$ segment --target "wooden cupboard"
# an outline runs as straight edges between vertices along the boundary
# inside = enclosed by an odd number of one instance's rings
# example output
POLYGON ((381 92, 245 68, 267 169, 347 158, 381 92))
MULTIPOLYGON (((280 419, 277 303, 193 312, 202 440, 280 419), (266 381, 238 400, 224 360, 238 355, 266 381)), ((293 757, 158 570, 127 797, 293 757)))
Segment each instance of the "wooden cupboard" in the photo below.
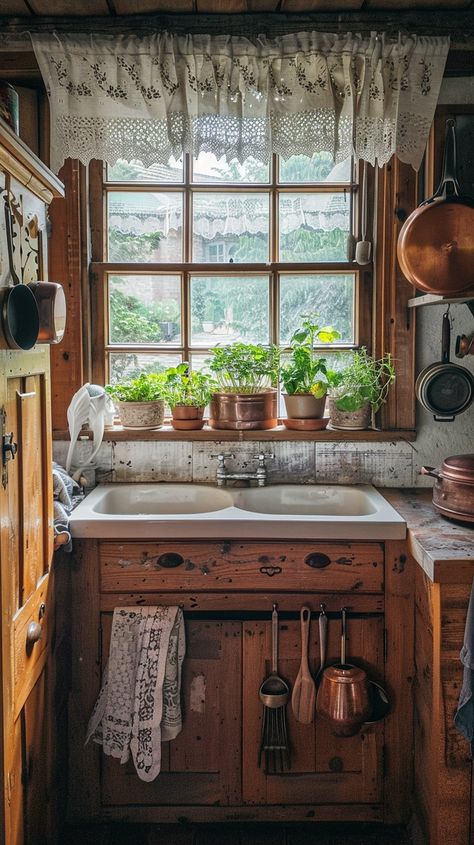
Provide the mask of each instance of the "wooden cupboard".
POLYGON ((72 591, 72 688, 70 700, 70 777, 75 779, 69 802, 70 820, 126 819, 130 821, 207 821, 332 819, 406 821, 411 777, 410 716, 413 633, 412 593, 413 561, 407 561, 403 544, 246 541, 124 542, 76 541, 72 591), (84 747, 86 725, 100 687, 101 674, 108 654, 113 607, 144 604, 180 604, 185 612, 187 647, 183 679, 184 727, 172 743, 163 743, 163 770, 153 783, 140 782, 131 763, 122 766, 91 743, 84 747), (386 685, 393 700, 393 712, 386 720, 366 726, 353 738, 334 738, 320 718, 308 726, 297 724, 288 705, 287 715, 291 749, 291 769, 279 775, 267 774, 257 765, 263 709, 257 691, 270 666, 271 648, 270 615, 274 600, 279 608, 279 670, 292 685, 300 665, 300 607, 307 603, 313 611, 310 646, 312 670, 316 672, 319 663, 318 614, 322 601, 330 618, 328 661, 337 662, 340 653, 340 607, 349 606, 348 657, 368 670, 372 678, 386 685), (398 629, 389 633, 386 622, 397 619, 398 629))
MULTIPOLYGON (((29 352, 0 349, 0 421, 2 446, 0 497, 1 698, 2 723, 0 780, 2 787, 0 841, 6 845, 42 845, 48 838, 54 825, 51 801, 52 751, 54 743, 49 716, 51 691, 48 663, 54 615, 53 582, 51 567, 53 548, 53 512, 49 348, 37 346, 29 352)), ((46 236, 41 250, 41 231, 46 231, 46 204, 61 193, 60 183, 0 121, 0 172, 1 202, 8 201, 14 220, 14 261, 17 274, 23 284, 44 277, 46 236)), ((0 225, 0 268, 2 284, 9 284, 5 231, 0 225)), ((0 347, 5 345, 0 329, 0 347)))
POLYGON ((454 563, 446 581, 434 582, 417 566, 415 588, 416 605, 415 628, 414 738, 415 774, 413 839, 416 845, 470 845, 474 840, 474 807, 473 770, 469 744, 453 725, 462 683, 463 668, 458 656, 463 644, 465 622, 471 589, 472 566, 464 568, 454 563))

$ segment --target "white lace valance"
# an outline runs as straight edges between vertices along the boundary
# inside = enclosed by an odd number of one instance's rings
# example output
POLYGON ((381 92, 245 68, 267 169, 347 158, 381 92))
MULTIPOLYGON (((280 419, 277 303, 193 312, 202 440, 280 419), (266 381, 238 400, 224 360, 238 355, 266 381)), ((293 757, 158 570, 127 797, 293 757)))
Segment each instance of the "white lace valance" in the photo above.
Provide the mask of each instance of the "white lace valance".
POLYGON ((373 164, 384 165, 394 154, 417 169, 421 162, 438 97, 450 39, 400 35, 395 39, 373 33, 369 37, 356 34, 337 35, 306 32, 271 39, 261 36, 251 39, 229 36, 155 34, 151 36, 33 35, 33 45, 49 95, 51 108, 51 164, 57 171, 66 157, 78 158, 86 164, 94 157, 113 164, 119 159, 140 159, 145 166, 179 157, 184 150, 197 156, 201 150, 241 161, 250 156, 265 162, 273 152, 287 159, 290 155, 330 151, 337 162, 352 154, 373 164))

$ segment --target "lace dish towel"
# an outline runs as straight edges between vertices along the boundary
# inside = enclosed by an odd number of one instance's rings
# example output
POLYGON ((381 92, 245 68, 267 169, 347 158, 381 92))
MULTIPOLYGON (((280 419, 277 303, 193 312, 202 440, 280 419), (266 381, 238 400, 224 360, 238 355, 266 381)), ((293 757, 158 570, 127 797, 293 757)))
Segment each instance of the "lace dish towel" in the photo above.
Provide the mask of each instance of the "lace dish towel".
POLYGON ((159 773, 161 766, 161 742, 173 740, 181 730, 182 722, 180 699, 182 664, 185 652, 185 634, 183 613, 179 607, 118 607, 114 611, 108 664, 105 668, 101 690, 88 725, 86 743, 91 739, 102 745, 104 753, 119 759, 121 763, 127 762, 131 754, 139 778, 145 781, 153 781, 159 773))

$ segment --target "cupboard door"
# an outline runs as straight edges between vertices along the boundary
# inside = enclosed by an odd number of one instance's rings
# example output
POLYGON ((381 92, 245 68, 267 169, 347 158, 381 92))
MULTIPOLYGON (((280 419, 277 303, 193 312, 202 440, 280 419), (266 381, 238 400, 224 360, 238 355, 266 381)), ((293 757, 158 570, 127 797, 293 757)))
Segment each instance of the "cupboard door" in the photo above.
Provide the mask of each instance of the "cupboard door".
POLYGON ((42 830, 46 826, 50 771, 47 752, 47 720, 43 717, 48 704, 45 669, 49 643, 49 620, 52 615, 49 575, 53 541, 51 449, 49 395, 49 355, 46 349, 28 353, 1 353, 3 377, 0 387, 0 404, 4 413, 4 429, 18 446, 16 457, 4 464, 0 492, 1 536, 0 541, 2 624, 3 771, 6 797, 4 818, 5 840, 10 845, 39 845, 45 841, 42 830), (41 807, 41 824, 33 823, 38 802, 41 807))
MULTIPOLYGON (((138 778, 132 760, 123 766, 116 760, 101 754, 102 776, 102 801, 104 805, 233 805, 241 803, 240 754, 241 730, 241 622, 196 620, 186 618, 186 656, 183 664, 182 687, 183 729, 175 739, 162 745, 162 770, 152 783, 146 783, 138 778)), ((112 618, 112 614, 102 614, 104 654, 108 655, 112 618)))
MULTIPOLYGON (((243 801, 249 804, 295 804, 376 803, 382 801, 382 775, 383 721, 365 728, 354 737, 343 738, 332 735, 327 724, 317 716, 311 725, 300 724, 294 719, 290 702, 286 708, 286 714, 290 747, 291 769, 281 774, 267 776, 258 765, 258 753, 262 724, 263 707, 258 694, 261 682, 271 671, 271 622, 245 622, 243 636, 243 801)), ((376 615, 368 617, 348 617, 347 661, 364 667, 372 678, 380 680, 383 676, 383 616, 376 615)), ((298 672, 301 648, 299 619, 279 622, 279 649, 278 672, 293 686, 298 672)), ((340 634, 340 620, 329 619, 328 663, 339 662, 340 634)), ((311 621, 310 638, 310 667, 314 676, 318 668, 319 643, 317 618, 311 621)))

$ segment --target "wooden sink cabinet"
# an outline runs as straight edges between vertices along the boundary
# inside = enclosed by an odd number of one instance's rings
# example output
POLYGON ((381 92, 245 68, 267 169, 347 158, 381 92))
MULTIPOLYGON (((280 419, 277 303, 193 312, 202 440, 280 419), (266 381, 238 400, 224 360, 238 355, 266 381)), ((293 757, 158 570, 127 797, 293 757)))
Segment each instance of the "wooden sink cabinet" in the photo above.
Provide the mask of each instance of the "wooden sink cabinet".
POLYGON ((76 541, 72 586, 72 689, 70 699, 70 818, 76 820, 180 821, 305 820, 375 820, 397 823, 406 821, 411 785, 411 691, 413 639, 413 562, 407 558, 404 542, 245 541, 231 539, 216 541, 76 541), (163 744, 162 772, 152 784, 139 781, 131 762, 125 765, 103 755, 100 747, 91 743, 84 747, 86 725, 97 696, 108 649, 114 607, 146 604, 180 604, 185 611, 187 650, 183 672, 183 730, 173 742, 163 744), (392 715, 349 738, 335 738, 321 719, 308 726, 297 724, 288 705, 287 713, 291 750, 291 771, 267 776, 257 763, 262 711, 257 689, 270 668, 271 646, 270 614, 274 600, 279 606, 279 672, 293 684, 300 662, 300 607, 307 603, 314 613, 310 637, 310 664, 315 673, 319 666, 318 615, 322 601, 330 618, 328 662, 339 660, 341 606, 349 607, 347 658, 366 668, 372 678, 386 685, 394 702, 392 715))

